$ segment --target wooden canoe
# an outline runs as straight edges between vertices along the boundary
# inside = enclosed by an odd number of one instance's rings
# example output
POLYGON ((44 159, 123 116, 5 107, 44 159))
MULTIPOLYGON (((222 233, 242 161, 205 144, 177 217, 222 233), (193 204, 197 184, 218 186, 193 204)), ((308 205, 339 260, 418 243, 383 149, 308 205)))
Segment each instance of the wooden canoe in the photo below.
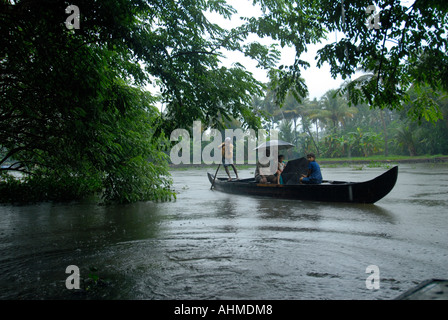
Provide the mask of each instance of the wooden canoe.
POLYGON ((398 166, 395 166, 384 173, 371 180, 360 182, 332 181, 324 181, 324 183, 317 185, 295 184, 280 185, 272 184, 262 184, 256 183, 254 178, 228 181, 228 178, 218 178, 214 181, 214 174, 208 173, 209 182, 212 183, 215 190, 234 194, 256 196, 264 196, 276 198, 316 201, 331 202, 364 203, 375 203, 387 195, 394 188, 398 174, 398 166))

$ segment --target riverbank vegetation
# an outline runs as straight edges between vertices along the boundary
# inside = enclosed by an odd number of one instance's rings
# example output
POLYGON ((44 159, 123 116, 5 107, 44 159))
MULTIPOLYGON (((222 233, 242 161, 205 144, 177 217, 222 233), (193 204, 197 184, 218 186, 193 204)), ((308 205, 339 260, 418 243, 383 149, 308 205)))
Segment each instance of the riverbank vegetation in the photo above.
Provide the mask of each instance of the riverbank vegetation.
POLYGON ((376 1, 382 19, 379 28, 366 27, 366 2, 253 0, 261 15, 243 17, 238 24, 221 26, 210 19, 213 13, 228 22, 237 11, 224 0, 108 0, 78 0, 74 6, 63 0, 1 0, 0 5, 0 33, 2 40, 0 51, 0 198, 4 201, 70 200, 99 192, 105 202, 133 202, 143 200, 169 200, 175 196, 171 189, 168 152, 172 143, 168 139, 174 129, 191 127, 193 121, 201 121, 206 128, 223 128, 233 121, 243 128, 251 129, 280 127, 283 139, 295 142, 297 155, 313 148, 321 156, 333 157, 393 153, 446 153, 446 100, 448 72, 446 25, 448 6, 446 0, 416 1, 410 6, 384 0, 376 1), (319 67, 328 62, 333 77, 340 76, 348 81, 336 92, 331 91, 318 101, 307 101, 307 86, 300 72, 311 64, 300 57, 310 44, 321 44, 317 59, 319 67), (233 61, 231 66, 224 66, 224 56, 231 51, 251 59, 270 76, 270 85, 263 84, 239 61, 233 61), (297 53, 292 65, 279 65, 280 49, 287 46, 294 48, 297 53), (344 36, 330 44, 324 42, 333 31, 343 32, 344 36), (261 44, 257 37, 270 39, 272 44, 261 44), (354 78, 359 69, 364 71, 362 77, 354 78))
POLYGON ((283 107, 273 103, 269 90, 264 97, 256 97, 255 101, 258 108, 268 115, 265 122, 265 129, 270 130, 274 129, 278 130, 280 139, 292 142, 296 146, 287 152, 290 158, 302 156, 311 151, 315 152, 320 158, 365 158, 374 156, 387 158, 405 156, 415 157, 429 155, 448 155, 448 96, 442 93, 432 94, 433 103, 437 105, 438 110, 443 114, 443 118, 430 123, 416 119, 411 119, 407 115, 413 104, 412 99, 418 99, 418 95, 412 86, 408 92, 411 100, 399 110, 373 109, 366 104, 351 104, 345 96, 338 95, 338 89, 330 90, 318 100, 311 101, 306 98, 300 103, 292 97, 288 97, 283 107))

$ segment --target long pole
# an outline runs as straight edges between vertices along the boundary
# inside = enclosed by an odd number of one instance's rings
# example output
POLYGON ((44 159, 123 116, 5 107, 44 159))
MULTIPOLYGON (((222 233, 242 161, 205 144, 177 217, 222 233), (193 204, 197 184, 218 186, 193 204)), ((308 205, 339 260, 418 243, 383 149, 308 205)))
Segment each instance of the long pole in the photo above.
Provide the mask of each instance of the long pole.
POLYGON ((211 190, 214 186, 217 175, 219 169, 221 164, 219 164, 214 177, 213 182, 211 186, 211 190))

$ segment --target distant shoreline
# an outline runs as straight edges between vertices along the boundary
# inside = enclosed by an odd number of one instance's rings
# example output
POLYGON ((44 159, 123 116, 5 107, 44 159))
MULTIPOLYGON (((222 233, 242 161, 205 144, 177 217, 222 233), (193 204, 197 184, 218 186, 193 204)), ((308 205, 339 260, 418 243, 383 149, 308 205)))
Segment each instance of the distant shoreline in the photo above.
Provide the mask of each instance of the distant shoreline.
POLYGON ((438 157, 422 158, 418 157, 416 158, 408 157, 410 158, 396 159, 393 158, 389 159, 381 159, 359 160, 360 159, 352 160, 348 159, 340 160, 337 159, 333 160, 322 160, 317 162, 324 164, 342 164, 346 163, 351 164, 359 164, 382 163, 388 164, 391 163, 439 163, 448 162, 448 156, 442 156, 438 157))
MULTIPOLYGON (((419 157, 397 158, 392 157, 389 159, 368 158, 364 160, 358 159, 335 159, 330 160, 326 159, 322 160, 317 159, 317 163, 324 165, 343 165, 347 164, 348 165, 371 164, 373 163, 390 164, 398 163, 398 164, 427 163, 444 163, 448 162, 448 156, 437 156, 435 157, 419 157)), ((182 164, 178 165, 170 164, 171 169, 201 168, 217 168, 217 164, 182 164)), ((239 168, 250 167, 254 167, 256 164, 247 164, 239 165, 235 164, 239 168)))

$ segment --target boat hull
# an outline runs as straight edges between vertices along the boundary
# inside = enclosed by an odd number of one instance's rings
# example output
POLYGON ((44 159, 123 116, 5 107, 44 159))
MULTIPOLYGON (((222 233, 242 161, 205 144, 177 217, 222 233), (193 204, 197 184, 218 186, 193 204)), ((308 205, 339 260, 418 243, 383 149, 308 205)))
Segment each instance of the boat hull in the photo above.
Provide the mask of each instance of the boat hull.
POLYGON ((227 179, 217 178, 215 181, 213 175, 208 172, 208 178, 215 190, 235 194, 255 196, 263 196, 284 199, 288 199, 329 202, 362 203, 375 203, 387 195, 394 188, 398 174, 398 167, 396 166, 387 171, 381 175, 371 180, 363 182, 352 182, 334 181, 316 185, 297 184, 291 185, 258 184, 252 179, 247 179, 236 181, 227 181, 227 179))

